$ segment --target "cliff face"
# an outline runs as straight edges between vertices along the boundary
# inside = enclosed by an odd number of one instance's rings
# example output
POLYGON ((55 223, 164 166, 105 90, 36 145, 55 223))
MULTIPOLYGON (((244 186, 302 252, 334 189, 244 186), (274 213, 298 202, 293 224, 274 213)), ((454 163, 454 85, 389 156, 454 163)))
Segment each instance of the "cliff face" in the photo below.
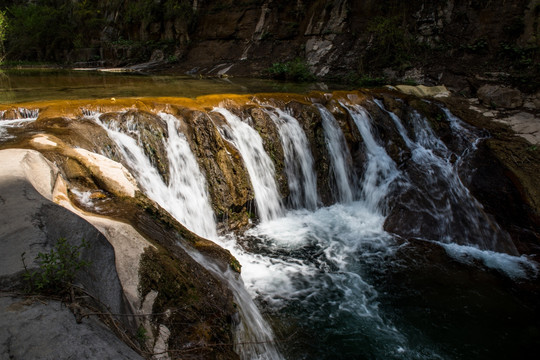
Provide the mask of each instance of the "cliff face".
MULTIPOLYGON (((462 91, 471 86, 459 75, 478 75, 482 77, 508 77, 507 71, 517 80, 527 78, 529 87, 536 88, 539 84, 530 84, 531 75, 538 74, 539 18, 540 6, 536 0, 503 1, 470 1, 456 0, 443 2, 414 0, 406 3, 394 0, 373 1, 327 0, 305 1, 261 0, 257 1, 169 0, 140 0, 127 2, 118 1, 76 2, 65 16, 72 16, 78 25, 71 30, 75 33, 70 45, 65 35, 60 36, 64 41, 49 40, 23 56, 29 58, 39 57, 89 65, 123 66, 135 63, 152 61, 162 67, 167 63, 178 71, 211 75, 223 74, 261 76, 273 63, 283 63, 298 58, 318 77, 355 79, 363 76, 407 79, 422 83, 447 83, 462 91)), ((14 24, 21 14, 13 4, 8 12, 14 24)), ((8 56, 19 56, 9 48, 16 47, 16 38, 8 43, 8 56)), ((13 2, 4 2, 5 7, 13 2)))

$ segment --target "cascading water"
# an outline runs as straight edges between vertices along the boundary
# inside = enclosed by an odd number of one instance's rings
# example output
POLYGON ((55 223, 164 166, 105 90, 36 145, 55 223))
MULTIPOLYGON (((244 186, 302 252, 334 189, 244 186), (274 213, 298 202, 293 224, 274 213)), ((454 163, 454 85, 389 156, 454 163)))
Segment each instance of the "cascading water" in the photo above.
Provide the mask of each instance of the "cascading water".
POLYGON ((400 175, 394 162, 386 152, 384 148, 375 141, 371 127, 371 118, 365 109, 358 105, 353 106, 341 105, 348 110, 348 111, 355 123, 363 139, 367 155, 367 163, 365 167, 361 188, 363 200, 369 208, 375 211, 380 210, 381 202, 388 192, 388 188, 396 178, 400 175))
POLYGON ((320 112, 328 151, 331 158, 331 166, 336 184, 336 197, 337 201, 346 203, 353 201, 354 190, 352 176, 350 171, 352 160, 341 129, 336 120, 330 111, 320 104, 315 104, 320 112))
MULTIPOLYGON (((352 117, 362 137, 367 157, 364 174, 360 184, 362 196, 359 201, 341 203, 311 211, 305 209, 291 210, 282 217, 263 221, 240 237, 230 236, 221 238, 221 244, 232 252, 243 265, 243 278, 250 294, 259 301, 282 334, 293 334, 296 344, 280 343, 280 348, 291 358, 329 358, 418 359, 446 359, 446 353, 431 344, 427 336, 398 328, 387 314, 379 308, 379 294, 372 282, 370 272, 390 266, 391 260, 403 245, 383 229, 387 196, 395 191, 394 184, 402 182, 404 177, 373 133, 369 114, 360 106, 342 104, 352 117), (314 334, 319 334, 317 343, 312 342, 314 334)), ((491 252, 469 251, 462 247, 457 250, 451 246, 444 249, 454 257, 463 256, 463 252, 510 276, 524 276, 535 269, 524 259, 491 252)), ((428 146, 436 146, 443 152, 444 144, 435 138, 428 138, 433 134, 425 129, 426 137, 421 141, 428 146)), ((327 110, 317 106, 329 118, 327 110)), ((344 149, 341 158, 348 156, 344 149)))
POLYGON ((5 118, 6 112, 4 111, 0 112, 0 141, 7 140, 13 137, 8 134, 8 129, 10 129, 24 126, 27 123, 37 120, 39 114, 39 110, 34 110, 22 108, 17 109, 15 114, 10 114, 15 116, 12 118, 5 118))
POLYGON ((314 161, 310 149, 308 140, 302 128, 296 119, 279 108, 270 108, 266 111, 278 128, 281 141, 285 156, 285 168, 290 192, 289 201, 290 208, 294 209, 305 208, 311 210, 316 208, 318 203, 317 184, 316 176, 314 170, 314 161))
POLYGON ((133 122, 127 125, 128 134, 121 132, 118 126, 113 122, 106 124, 102 122, 96 116, 97 121, 106 129, 109 136, 117 145, 125 160, 127 165, 133 172, 138 182, 149 198, 155 201, 186 227, 200 236, 212 239, 217 238, 217 233, 213 211, 209 204, 206 186, 206 181, 200 170, 197 162, 184 135, 178 132, 177 127, 178 120, 172 115, 164 113, 158 114, 167 124, 169 139, 165 140, 170 173, 170 181, 167 185, 163 180, 157 169, 153 166, 141 147, 137 125, 133 122))
POLYGON ((229 126, 224 129, 220 129, 222 136, 236 147, 242 156, 254 190, 259 218, 264 222, 278 217, 284 214, 280 196, 275 179, 275 168, 272 161, 264 149, 261 136, 250 126, 228 110, 224 108, 216 107, 213 111, 219 113, 226 119, 229 126))
MULTIPOLYGON (((122 133, 114 123, 105 124, 99 120, 99 115, 93 117, 107 130, 109 137, 115 141, 124 158, 148 197, 157 202, 180 222, 200 236, 213 240, 220 244, 217 234, 213 211, 210 204, 206 190, 206 180, 200 171, 195 158, 184 135, 177 131, 177 120, 174 116, 164 113, 158 114, 167 124, 169 137, 166 144, 170 173, 170 184, 166 185, 156 168, 151 165, 140 144, 134 139, 138 137, 137 129, 135 123, 128 127, 132 136, 122 133)), ((236 339, 235 350, 245 359, 278 360, 282 358, 274 344, 274 335, 271 328, 264 319, 250 296, 246 291, 241 280, 229 272, 223 273, 214 263, 209 261, 198 253, 186 248, 193 258, 219 278, 228 283, 237 303, 240 307, 241 320, 236 331, 236 339)))
MULTIPOLYGON (((330 152, 334 152, 333 160, 339 162, 335 169, 342 182, 340 186, 342 196, 349 191, 350 196, 344 196, 346 202, 313 211, 303 209, 289 211, 284 217, 262 222, 256 227, 248 231, 245 237, 223 244, 233 252, 243 265, 243 277, 251 294, 265 304, 269 313, 278 318, 277 323, 288 322, 289 318, 302 318, 303 324, 294 326, 301 334, 296 338, 304 342, 302 327, 324 333, 325 337, 338 339, 336 344, 326 341, 324 353, 315 344, 302 344, 313 357, 327 358, 329 354, 336 352, 347 358, 362 348, 364 354, 392 353, 399 358, 401 353, 408 353, 404 358, 417 351, 410 348, 407 340, 392 324, 381 316, 378 307, 376 290, 363 276, 365 269, 374 266, 395 251, 396 245, 392 237, 383 230, 384 217, 382 213, 381 202, 398 173, 393 162, 381 146, 376 143, 371 131, 368 118, 360 107, 349 108, 361 130, 369 156, 362 185, 364 197, 359 201, 352 201, 352 191, 345 165, 348 154, 336 123, 325 108, 317 106, 329 123, 327 133, 330 152), (384 342, 384 349, 377 349, 371 341, 374 337, 384 342), (346 338, 350 338, 352 343, 347 344, 346 338)), ((291 358, 303 358, 302 354, 282 344, 291 358)))
MULTIPOLYGON (((436 214, 444 252, 472 267, 480 263, 514 278, 524 278, 538 270, 527 259, 453 244, 450 234, 456 233, 485 238, 482 228, 472 235, 465 228, 477 226, 457 221, 453 218, 463 211, 475 221, 487 221, 483 216, 468 212, 479 206, 459 180, 456 167, 459 162, 449 160, 456 157, 436 135, 422 117, 414 113, 409 120, 410 135, 400 119, 376 101, 386 114, 391 117, 412 156, 407 165, 399 170, 385 149, 385 144, 373 130, 370 114, 361 106, 342 103, 359 130, 366 156, 363 175, 356 190, 349 168, 350 156, 341 130, 332 114, 323 105, 315 105, 320 111, 336 185, 336 197, 341 202, 317 210, 316 185, 307 178, 314 177, 312 158, 307 155, 300 125, 294 118, 280 109, 266 107, 265 111, 277 125, 284 149, 287 175, 292 182, 290 211, 283 210, 275 181, 274 167, 264 150, 261 136, 245 122, 226 109, 216 107, 213 111, 222 114, 228 124, 219 129, 223 137, 236 146, 243 158, 253 186, 261 222, 242 235, 207 236, 232 252, 243 266, 242 277, 246 287, 230 273, 223 273, 199 254, 192 253, 193 257, 220 278, 229 283, 239 305, 242 320, 238 328, 236 351, 245 359, 282 359, 276 347, 289 359, 314 358, 322 359, 345 358, 378 359, 440 359, 453 358, 448 346, 441 348, 431 338, 431 334, 413 321, 415 316, 397 312, 405 305, 391 303, 386 292, 387 274, 408 273, 407 259, 398 255, 412 246, 383 230, 386 213, 393 200, 388 196, 412 191, 414 196, 430 197, 423 212, 436 214), (251 298, 256 299, 279 336, 276 341, 272 329, 260 313, 251 298)), ((146 175, 153 186, 163 181, 147 160, 137 158, 146 156, 133 137, 109 129, 112 138, 118 136, 127 161, 140 161, 141 173, 136 172, 137 165, 131 165, 140 183, 146 175)), ((461 156, 474 146, 473 138, 457 120, 449 118, 451 128, 459 139, 461 156)), ((185 167, 183 171, 190 177, 199 170, 185 167)), ((399 200, 405 205, 418 206, 415 202, 409 203, 403 195, 399 200)), ((417 295, 413 286, 411 298, 416 299, 424 295, 417 295)), ((407 294, 411 290, 403 286, 399 293, 407 294)), ((455 270, 456 264, 448 261, 448 267, 455 270)), ((171 180, 177 176, 171 166, 171 180)), ((176 129, 169 128, 169 133, 177 134, 176 129)), ((430 308, 424 311, 432 311, 436 315, 438 310, 430 308)), ((160 115, 169 125, 168 116, 160 115)), ((186 198, 179 196, 184 207, 186 198)), ((197 180, 205 184, 203 176, 197 180)), ((169 134, 168 148, 172 138, 169 134)))
MULTIPOLYGON (((446 243, 457 243, 478 246, 484 250, 497 250, 514 254, 518 254, 507 233, 501 230, 495 222, 483 211, 482 207, 463 184, 451 158, 455 156, 435 134, 425 119, 414 110, 409 119, 415 140, 411 139, 401 120, 398 116, 391 112, 387 111, 379 100, 375 100, 378 106, 391 117, 399 132, 412 154, 412 162, 407 171, 409 185, 405 191, 409 193, 403 197, 408 199, 405 203, 409 210, 418 214, 419 219, 418 224, 430 224, 429 231, 421 226, 411 227, 407 232, 408 236, 429 238, 431 233, 432 239, 446 243)), ((465 130, 454 123, 453 130, 465 130)))

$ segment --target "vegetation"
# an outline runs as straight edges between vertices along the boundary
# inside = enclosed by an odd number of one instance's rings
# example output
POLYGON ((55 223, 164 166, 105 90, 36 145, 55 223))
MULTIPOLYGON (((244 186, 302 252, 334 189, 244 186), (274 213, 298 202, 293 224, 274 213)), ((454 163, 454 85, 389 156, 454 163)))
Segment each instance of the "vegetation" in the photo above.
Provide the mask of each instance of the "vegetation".
POLYGON ((275 63, 269 68, 266 71, 269 76, 276 79, 298 81, 312 81, 316 78, 310 71, 308 66, 305 61, 299 58, 297 58, 294 60, 283 63, 275 63))
POLYGON ((25 270, 24 277, 31 291, 51 293, 62 293, 66 291, 72 283, 78 271, 91 263, 80 260, 81 250, 89 247, 89 243, 83 239, 80 245, 72 245, 64 238, 60 238, 53 249, 48 253, 38 253, 36 260, 39 264, 39 269, 35 271, 29 271, 25 262, 25 252, 21 256, 25 270))
MULTIPOLYGON (((2 35, 6 41, 7 57, 11 60, 22 60, 60 62, 69 61, 69 54, 74 50, 107 45, 116 46, 115 42, 124 37, 134 44, 136 48, 132 53, 141 54, 140 47, 150 42, 154 45, 160 45, 161 31, 155 36, 144 40, 140 36, 139 28, 145 28, 154 23, 160 23, 164 21, 181 19, 185 25, 186 31, 192 27, 195 21, 195 14, 189 0, 139 0, 127 2, 110 1, 105 8, 99 1, 86 0, 72 1, 58 0, 44 0, 35 2, 10 1, 11 5, 0 11, 0 57, 2 53, 2 35), (114 28, 104 41, 102 31, 110 24, 114 28), (116 20, 110 20, 115 11, 119 11, 123 14, 116 20)), ((145 60, 150 56, 144 51, 145 60)))
POLYGON ((76 48, 88 46, 90 41, 98 35, 103 23, 100 12, 95 1, 84 0, 75 2, 58 0, 44 0, 37 3, 16 4, 7 8, 6 13, 9 18, 10 27, 7 36, 7 56, 14 59, 45 61, 58 61, 65 57, 65 52, 76 48))
POLYGON ((0 63, 2 63, 4 59, 5 55, 5 51, 4 42, 5 42, 8 30, 8 23, 5 11, 0 11, 0 63))
POLYGON ((414 51, 417 45, 415 39, 408 31, 402 20, 399 16, 392 17, 376 17, 369 22, 367 30, 372 34, 372 41, 366 50, 360 65, 360 72, 364 73, 367 68, 374 67, 381 68, 388 67, 399 68, 407 66, 413 58, 414 51))

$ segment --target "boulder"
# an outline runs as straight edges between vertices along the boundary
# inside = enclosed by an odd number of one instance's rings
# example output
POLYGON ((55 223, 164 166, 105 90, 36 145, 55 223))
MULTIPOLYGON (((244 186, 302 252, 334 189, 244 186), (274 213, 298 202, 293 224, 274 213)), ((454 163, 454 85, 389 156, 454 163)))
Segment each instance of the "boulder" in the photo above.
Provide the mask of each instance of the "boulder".
POLYGON ((523 99, 522 94, 519 90, 512 88, 496 85, 484 85, 477 90, 477 95, 484 105, 492 107, 500 107, 504 108, 511 109, 517 108, 523 105, 523 99))
POLYGON ((433 97, 437 98, 442 97, 446 97, 450 96, 450 92, 448 90, 445 86, 434 86, 430 87, 422 85, 415 86, 407 85, 397 85, 396 88, 403 93, 420 97, 433 97))
POLYGON ((24 269, 20 254, 25 253, 25 262, 30 270, 37 268, 37 264, 33 260, 39 252, 47 252, 53 248, 59 238, 66 238, 72 245, 78 245, 83 238, 90 244, 90 248, 82 250, 82 258, 91 263, 85 271, 81 271, 77 278, 89 291, 114 312, 125 312, 128 308, 125 303, 123 293, 116 270, 114 249, 103 235, 93 226, 80 217, 51 201, 55 178, 55 169, 42 155, 34 151, 14 149, 1 150, 0 163, 0 213, 7 215, 0 218, 0 240, 3 250, 0 254, 0 261, 3 265, 0 271, 0 283, 5 290, 17 285, 17 277, 24 269))

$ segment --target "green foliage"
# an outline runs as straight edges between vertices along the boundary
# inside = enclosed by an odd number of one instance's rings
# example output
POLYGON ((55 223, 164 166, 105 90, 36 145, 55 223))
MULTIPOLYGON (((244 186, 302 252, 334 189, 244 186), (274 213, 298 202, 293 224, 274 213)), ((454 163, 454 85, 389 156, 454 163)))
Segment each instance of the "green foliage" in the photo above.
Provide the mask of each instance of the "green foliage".
POLYGON ((265 71, 271 77, 277 79, 296 81, 302 82, 315 80, 315 76, 311 72, 307 64, 301 58, 296 58, 295 60, 282 63, 275 63, 265 71))
POLYGON ((123 16, 123 22, 129 23, 152 22, 158 18, 159 13, 161 10, 159 2, 157 3, 153 0, 139 0, 135 1, 131 1, 126 3, 126 7, 123 16))
POLYGON ((7 39, 8 56, 13 59, 45 61, 58 61, 65 55, 65 51, 89 46, 92 38, 98 37, 105 20, 97 7, 97 2, 88 0, 79 1, 47 1, 19 3, 8 8, 6 13, 9 17, 10 27, 7 39))
POLYGON ((182 0, 166 0, 163 6, 164 8, 164 19, 182 19, 186 21, 191 22, 195 15, 190 1, 182 0))
POLYGON ((136 334, 136 338, 142 348, 146 348, 145 344, 148 338, 147 331, 141 323, 138 328, 136 334))
POLYGON ((25 269, 24 278, 27 282, 31 291, 57 293, 61 293, 66 290, 73 281, 78 271, 91 263, 80 260, 81 250, 90 246, 88 242, 83 239, 80 245, 70 245, 65 238, 59 238, 54 248, 47 253, 38 253, 36 260, 39 264, 39 269, 31 272, 27 269, 25 262, 25 253, 21 254, 22 261, 25 269))
POLYGON ((376 17, 369 22, 367 30, 371 33, 371 40, 366 49, 360 65, 360 73, 366 69, 374 67, 380 68, 387 67, 402 67, 407 65, 411 60, 417 45, 413 37, 407 30, 399 16, 393 17, 376 17))
POLYGON ((376 77, 365 74, 354 73, 350 73, 346 78, 347 82, 355 86, 362 87, 373 87, 382 86, 388 84, 388 80, 383 77, 376 77))
POLYGON ((167 57, 167 62, 171 63, 175 63, 179 61, 179 60, 178 56, 174 55, 171 55, 167 57))
POLYGON ((407 79, 404 79, 402 83, 405 85, 415 86, 419 84, 416 81, 416 80, 409 78, 405 78, 407 79))
POLYGON ((500 43, 499 54, 501 58, 509 60, 513 62, 515 66, 520 67, 527 67, 533 65, 540 52, 538 46, 529 46, 523 47, 516 44, 508 43, 500 43))
POLYGON ((488 43, 486 39, 482 38, 480 38, 473 42, 473 43, 462 45, 461 48, 464 49, 469 52, 478 54, 481 53, 485 53, 488 49, 488 43))
POLYGON ((4 43, 6 39, 9 26, 7 17, 5 11, 0 11, 0 63, 2 63, 4 59, 5 55, 5 50, 4 43))

